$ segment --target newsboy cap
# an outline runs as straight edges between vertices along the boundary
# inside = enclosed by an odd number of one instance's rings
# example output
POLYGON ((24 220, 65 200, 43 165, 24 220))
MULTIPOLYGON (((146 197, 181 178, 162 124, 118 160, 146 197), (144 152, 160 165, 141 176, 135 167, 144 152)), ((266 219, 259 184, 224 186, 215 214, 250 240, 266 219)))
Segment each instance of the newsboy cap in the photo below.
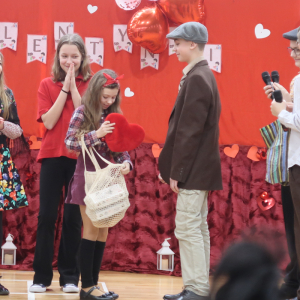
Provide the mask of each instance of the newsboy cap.
POLYGON ((204 43, 205 45, 208 41, 208 32, 206 27, 202 24, 198 22, 188 22, 183 24, 178 27, 173 31, 166 36, 169 39, 183 39, 189 41, 191 41, 198 44, 204 43))
POLYGON ((298 28, 295 29, 283 34, 283 37, 286 39, 290 40, 297 41, 297 36, 298 28))

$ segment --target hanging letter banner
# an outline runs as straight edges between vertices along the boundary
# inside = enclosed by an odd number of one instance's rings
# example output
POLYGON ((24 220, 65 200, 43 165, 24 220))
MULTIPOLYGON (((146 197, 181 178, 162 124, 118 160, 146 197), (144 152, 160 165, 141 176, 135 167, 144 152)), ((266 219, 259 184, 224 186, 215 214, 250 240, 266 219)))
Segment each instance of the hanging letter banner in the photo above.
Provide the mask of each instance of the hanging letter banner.
POLYGON ((141 65, 141 69, 143 69, 147 67, 151 67, 157 70, 158 70, 159 66, 159 54, 155 54, 151 53, 147 50, 145 48, 141 47, 141 59, 140 57, 141 65))
MULTIPOLYGON (((169 56, 172 56, 170 55, 175 54, 175 43, 173 39, 168 39, 169 41, 169 56)), ((176 27, 170 27, 169 29, 170 33, 176 29, 176 27)))
POLYGON ((55 49, 57 49, 57 45, 61 37, 67 34, 73 34, 74 32, 74 23, 72 22, 54 22, 54 33, 55 45, 55 49))
POLYGON ((0 49, 9 48, 15 51, 17 50, 17 46, 18 28, 18 23, 4 22, 0 22, 0 49))
POLYGON ((221 73, 221 45, 209 44, 208 43, 205 47, 204 55, 208 62, 210 68, 215 71, 219 73, 221 73))
POLYGON ((104 43, 103 38, 94 38, 86 37, 85 39, 85 43, 87 50, 88 56, 90 60, 90 63, 96 63, 103 67, 104 55, 104 43))
POLYGON ((128 51, 126 52, 132 53, 132 43, 129 39, 127 33, 127 25, 114 25, 113 30, 113 39, 115 52, 117 52, 123 50, 128 51))
POLYGON ((37 60, 45 64, 46 64, 47 52, 47 36, 45 35, 27 35, 27 63, 37 60))

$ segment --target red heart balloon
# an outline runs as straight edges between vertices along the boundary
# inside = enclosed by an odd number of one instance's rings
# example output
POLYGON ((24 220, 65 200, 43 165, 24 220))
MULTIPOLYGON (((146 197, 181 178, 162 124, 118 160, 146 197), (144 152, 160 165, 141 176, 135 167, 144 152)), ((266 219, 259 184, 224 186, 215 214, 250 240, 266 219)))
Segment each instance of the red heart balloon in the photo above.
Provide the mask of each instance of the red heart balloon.
POLYGON ((169 32, 169 28, 168 21, 166 17, 162 11, 156 5, 153 7, 146 7, 135 13, 129 22, 127 29, 127 33, 129 38, 131 42, 135 44, 143 47, 148 50, 152 53, 159 53, 163 52, 166 48, 168 44, 168 39, 167 41, 166 36, 169 32))
POLYGON ((270 195, 266 192, 264 192, 260 194, 260 195, 257 199, 257 203, 261 210, 264 211, 271 209, 275 204, 275 199, 269 196, 270 195))
POLYGON ((204 20, 205 13, 204 12, 204 0, 158 0, 158 4, 162 9, 166 15, 168 19, 175 23, 180 25, 184 23, 194 21, 202 23, 204 20))
POLYGON ((110 150, 114 152, 122 152, 132 150, 138 147, 143 141, 145 136, 145 132, 143 128, 139 125, 135 124, 129 124, 125 117, 123 115, 116 113, 111 113, 106 117, 106 121, 110 121, 112 123, 116 123, 114 131, 110 133, 105 136, 105 140, 110 150))

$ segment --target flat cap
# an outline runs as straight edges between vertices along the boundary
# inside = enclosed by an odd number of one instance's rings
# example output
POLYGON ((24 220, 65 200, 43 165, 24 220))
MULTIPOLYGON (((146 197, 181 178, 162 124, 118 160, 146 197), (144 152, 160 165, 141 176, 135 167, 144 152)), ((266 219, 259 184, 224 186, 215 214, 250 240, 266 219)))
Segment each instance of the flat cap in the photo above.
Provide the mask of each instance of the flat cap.
POLYGON ((166 36, 169 39, 183 39, 189 41, 191 41, 198 44, 202 44, 200 43, 206 44, 208 41, 208 32, 206 27, 202 24, 198 22, 188 22, 183 24, 178 27, 173 31, 166 36))
POLYGON ((283 37, 286 39, 290 40, 297 41, 297 38, 298 28, 295 29, 283 34, 283 37))

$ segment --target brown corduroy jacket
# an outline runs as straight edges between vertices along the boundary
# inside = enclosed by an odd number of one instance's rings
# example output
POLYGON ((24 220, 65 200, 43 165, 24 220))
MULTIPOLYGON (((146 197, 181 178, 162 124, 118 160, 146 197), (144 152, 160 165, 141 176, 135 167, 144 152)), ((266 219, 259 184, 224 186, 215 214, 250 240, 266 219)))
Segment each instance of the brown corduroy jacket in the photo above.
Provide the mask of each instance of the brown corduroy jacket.
POLYGON ((170 178, 179 182, 177 187, 190 190, 204 190, 209 191, 222 189, 222 184, 221 167, 219 149, 219 121, 221 109, 219 94, 215 78, 208 65, 208 61, 204 60, 195 65, 193 69, 189 72, 179 92, 169 120, 169 127, 164 147, 159 158, 159 168, 162 178, 168 183, 170 183, 170 178))

